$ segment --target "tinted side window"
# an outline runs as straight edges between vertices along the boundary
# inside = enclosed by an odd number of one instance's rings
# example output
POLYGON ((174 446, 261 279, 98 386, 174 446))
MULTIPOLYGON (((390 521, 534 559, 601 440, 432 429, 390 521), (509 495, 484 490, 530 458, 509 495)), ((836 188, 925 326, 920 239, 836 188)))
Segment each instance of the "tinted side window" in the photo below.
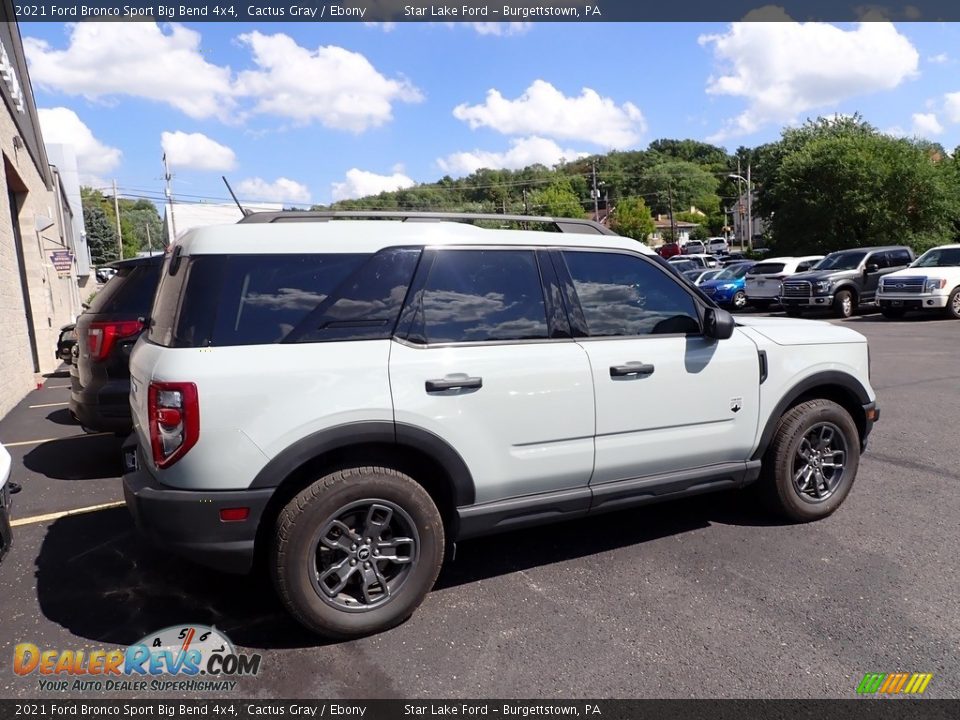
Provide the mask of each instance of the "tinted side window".
POLYGON ((795 272, 799 273, 807 271, 817 263, 814 261, 805 261, 800 263, 799 263, 795 272))
POLYGON ((136 316, 148 316, 160 277, 160 262, 121 267, 96 296, 90 308, 89 312, 108 314, 121 313, 136 316))
POLYGON ((548 338, 547 318, 539 269, 533 252, 524 250, 446 250, 438 252, 420 299, 419 322, 415 323, 413 336, 428 343, 508 341, 548 338))
POLYGON ((889 267, 897 267, 909 265, 912 261, 909 252, 906 250, 895 250, 889 252, 889 267))
POLYGON ((868 256, 864 264, 865 267, 871 264, 875 264, 881 270, 889 267, 887 252, 877 252, 868 256))
MULTIPOLYGON (((220 346, 276 343, 281 341, 369 257, 362 254, 309 254, 305 255, 239 255, 226 258, 213 332, 212 344, 220 346)), ((209 256, 214 262, 223 263, 225 258, 209 256)))
POLYGON ((386 338, 392 333, 421 252, 420 248, 393 248, 377 253, 312 312, 306 316, 284 341, 291 342, 341 341, 386 338))
POLYGON ((564 256, 586 319, 591 337, 634 336, 653 334, 700 333, 699 318, 694 300, 678 281, 664 273, 652 264, 633 256, 616 253, 586 252, 563 252, 564 256))

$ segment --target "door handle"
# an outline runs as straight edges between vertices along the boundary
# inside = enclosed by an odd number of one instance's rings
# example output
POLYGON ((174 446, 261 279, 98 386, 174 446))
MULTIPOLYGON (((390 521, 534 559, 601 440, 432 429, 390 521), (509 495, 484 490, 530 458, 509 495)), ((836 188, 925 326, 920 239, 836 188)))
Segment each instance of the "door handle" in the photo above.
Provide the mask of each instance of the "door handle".
POLYGON ((478 389, 482 387, 482 377, 471 377, 464 374, 456 374, 440 379, 427 380, 425 383, 426 392, 430 393, 456 389, 478 389))
POLYGON ((640 376, 653 374, 655 367, 653 364, 647 364, 639 362, 629 362, 624 365, 610 366, 610 377, 640 376))

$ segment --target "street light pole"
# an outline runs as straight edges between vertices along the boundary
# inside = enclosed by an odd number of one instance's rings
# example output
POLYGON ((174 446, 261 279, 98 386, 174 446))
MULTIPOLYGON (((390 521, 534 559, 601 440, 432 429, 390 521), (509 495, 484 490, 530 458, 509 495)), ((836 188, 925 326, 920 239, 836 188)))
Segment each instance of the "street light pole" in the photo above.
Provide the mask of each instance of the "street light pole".
MULTIPOLYGON (((738 181, 738 193, 740 192, 739 187, 739 182, 745 182, 747 186, 747 221, 748 249, 752 251, 753 247, 752 205, 752 190, 751 165, 748 163, 747 173, 747 177, 743 178, 741 175, 732 173, 727 176, 738 181)), ((740 235, 741 249, 743 248, 743 234, 741 231, 740 235)), ((741 204, 740 198, 738 198, 738 211, 741 204)))

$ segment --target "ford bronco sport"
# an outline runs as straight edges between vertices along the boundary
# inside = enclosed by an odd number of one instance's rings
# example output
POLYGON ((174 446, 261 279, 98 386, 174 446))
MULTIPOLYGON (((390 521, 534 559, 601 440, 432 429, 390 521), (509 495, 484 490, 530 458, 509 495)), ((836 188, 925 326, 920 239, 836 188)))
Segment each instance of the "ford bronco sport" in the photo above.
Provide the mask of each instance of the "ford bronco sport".
POLYGON ((851 329, 813 321, 731 317, 639 244, 590 221, 519 217, 530 230, 486 229, 468 222, 507 223, 517 217, 432 214, 389 221, 374 213, 297 213, 252 214, 237 225, 192 229, 169 251, 147 331, 131 353, 131 401, 135 431, 125 447, 125 499, 141 531, 163 547, 223 570, 245 572, 262 556, 286 609, 304 626, 329 637, 346 638, 383 630, 407 619, 429 593, 451 544, 464 538, 754 483, 772 507, 793 521, 812 521, 834 513, 851 490, 862 451, 878 412, 869 380, 867 341, 851 329))

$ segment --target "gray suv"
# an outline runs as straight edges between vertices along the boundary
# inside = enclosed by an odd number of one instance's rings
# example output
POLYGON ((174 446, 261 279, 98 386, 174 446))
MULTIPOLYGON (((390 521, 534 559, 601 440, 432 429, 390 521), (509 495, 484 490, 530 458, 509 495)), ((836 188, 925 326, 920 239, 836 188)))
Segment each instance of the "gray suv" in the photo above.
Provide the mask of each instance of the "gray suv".
POLYGON ((828 254, 812 271, 797 274, 784 281, 780 302, 788 315, 797 317, 807 310, 815 309, 830 310, 835 317, 846 318, 854 314, 862 305, 875 303, 881 277, 906 267, 914 261, 914 255, 911 249, 905 246, 886 246, 849 249, 828 254))

